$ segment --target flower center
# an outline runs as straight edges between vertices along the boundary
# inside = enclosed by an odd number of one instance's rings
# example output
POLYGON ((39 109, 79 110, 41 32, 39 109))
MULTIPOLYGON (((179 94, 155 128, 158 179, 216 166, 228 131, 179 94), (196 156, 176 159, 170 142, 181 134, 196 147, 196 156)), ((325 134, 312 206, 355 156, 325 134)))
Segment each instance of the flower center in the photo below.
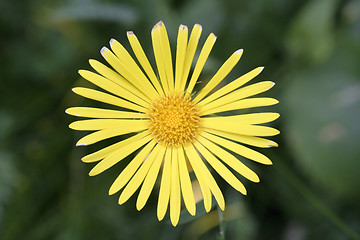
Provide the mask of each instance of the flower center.
POLYGON ((153 132, 154 137, 169 146, 182 144, 192 141, 196 136, 200 118, 196 106, 191 102, 189 98, 184 96, 181 94, 170 94, 159 99, 153 103, 148 115, 150 118, 150 128, 153 132))

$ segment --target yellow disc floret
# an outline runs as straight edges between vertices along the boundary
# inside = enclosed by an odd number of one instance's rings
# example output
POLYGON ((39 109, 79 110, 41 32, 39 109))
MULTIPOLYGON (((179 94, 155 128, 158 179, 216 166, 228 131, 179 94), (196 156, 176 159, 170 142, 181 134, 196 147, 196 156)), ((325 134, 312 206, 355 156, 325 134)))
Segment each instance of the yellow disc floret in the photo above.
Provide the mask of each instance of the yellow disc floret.
POLYGON ((150 118, 150 128, 153 132, 155 138, 169 146, 182 144, 189 142, 195 138, 198 130, 200 117, 196 105, 191 102, 190 98, 180 94, 170 94, 159 99, 153 103, 148 114, 150 118))

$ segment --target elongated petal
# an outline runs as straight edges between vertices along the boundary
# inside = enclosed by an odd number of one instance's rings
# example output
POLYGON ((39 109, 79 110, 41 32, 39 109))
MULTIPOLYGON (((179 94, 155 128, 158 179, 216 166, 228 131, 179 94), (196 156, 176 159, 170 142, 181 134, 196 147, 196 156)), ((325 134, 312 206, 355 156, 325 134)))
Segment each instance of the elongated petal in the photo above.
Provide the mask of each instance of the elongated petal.
POLYGON ((124 187, 135 173, 140 166, 151 152, 157 141, 153 140, 152 140, 135 156, 120 174, 116 179, 111 186, 109 190, 109 195, 115 194, 117 192, 124 187))
POLYGON ((274 83, 270 81, 264 81, 262 82, 256 83, 239 89, 232 92, 207 104, 203 106, 201 106, 202 111, 206 111, 210 109, 216 108, 248 97, 264 92, 268 90, 274 86, 274 83))
POLYGON ((162 164, 164 156, 166 149, 166 147, 159 145, 160 149, 158 154, 149 171, 147 174, 143 183, 137 199, 136 206, 139 211, 144 207, 148 199, 153 188, 159 172, 161 164, 162 164))
POLYGON ((155 89, 142 71, 131 56, 127 51, 119 42, 114 39, 110 39, 110 44, 111 48, 117 57, 122 63, 123 61, 123 66, 127 68, 128 72, 129 72, 134 76, 135 76, 140 84, 148 91, 148 96, 150 96, 152 100, 153 99, 159 96, 158 92, 155 89))
POLYGON ((188 169, 185 158, 183 149, 181 147, 178 151, 179 170, 180 178, 181 189, 185 205, 189 213, 194 216, 196 212, 196 207, 193 190, 192 188, 191 181, 189 175, 188 169))
POLYGON ((169 89, 170 91, 174 91, 174 79, 173 72, 172 59, 170 45, 168 36, 166 28, 162 21, 161 21, 157 24, 159 25, 160 35, 160 41, 163 59, 164 60, 165 70, 167 78, 169 89))
POLYGON ((149 131, 145 131, 141 133, 139 133, 122 141, 111 145, 107 147, 88 155, 87 155, 81 159, 82 161, 87 163, 94 162, 98 161, 106 157, 117 150, 128 144, 141 139, 150 134, 150 132, 149 131))
POLYGON ((153 138, 149 135, 141 139, 136 141, 130 142, 126 145, 121 148, 117 149, 117 150, 106 157, 95 166, 89 173, 90 176, 94 176, 99 174, 111 167, 141 147, 151 140, 153 138))
POLYGON ((140 186, 141 184, 144 180, 147 174, 159 152, 161 146, 157 145, 156 145, 142 164, 141 166, 133 177, 130 181, 126 186, 120 196, 118 202, 120 205, 127 201, 135 192, 140 186))
POLYGON ((183 25, 180 25, 179 27, 177 41, 176 57, 175 72, 175 91, 178 92, 180 91, 180 86, 183 85, 182 82, 182 78, 184 66, 184 63, 186 52, 188 37, 188 30, 187 26, 183 25))
POLYGON ((127 111, 122 111, 116 110, 106 109, 87 107, 73 107, 66 109, 66 113, 70 115, 81 117, 96 118, 111 118, 130 119, 144 119, 149 118, 145 115, 146 114, 127 111))
POLYGON ((132 69, 128 63, 126 62, 122 62, 112 51, 105 47, 104 46, 101 50, 101 54, 110 65, 128 81, 132 84, 144 94, 151 100, 155 99, 158 95, 154 88, 153 87, 148 85, 150 83, 147 81, 142 81, 137 77, 136 73, 132 71, 132 69))
POLYGON ((201 116, 208 115, 216 113, 231 111, 250 108, 268 106, 273 105, 278 103, 278 100, 271 98, 245 98, 247 99, 242 99, 228 104, 205 111, 202 111, 202 108, 200 107, 201 116))
POLYGON ((276 147, 278 147, 278 144, 276 142, 266 139, 257 137, 241 135, 228 132, 225 132, 213 129, 206 129, 205 131, 222 137, 233 140, 239 142, 249 145, 263 148, 276 147))
POLYGON ((230 56, 227 60, 220 68, 210 81, 209 81, 205 87, 201 89, 198 95, 194 98, 193 102, 196 103, 200 101, 202 99, 214 88, 224 79, 238 62, 239 61, 241 56, 242 56, 243 50, 241 49, 239 50, 238 50, 230 56))
POLYGON ((208 129, 213 129, 231 133, 233 133, 250 136, 272 136, 276 135, 280 133, 279 130, 270 127, 254 125, 246 124, 239 124, 238 122, 234 121, 228 121, 223 125, 218 122, 206 121, 202 121, 202 123, 201 124, 203 128, 208 129))
POLYGON ((154 54, 160 80, 163 89, 165 93, 169 92, 169 88, 167 78, 167 74, 166 72, 164 60, 162 55, 162 51, 161 40, 160 41, 161 36, 159 24, 156 24, 153 28, 151 32, 152 41, 154 54))
POLYGON ((143 93, 131 83, 122 76, 105 65, 98 61, 90 58, 89 62, 92 68, 93 68, 100 74, 106 78, 117 84, 122 87, 130 91, 139 97, 143 99, 148 102, 150 102, 150 99, 143 93))
POLYGON ((197 82, 201 72, 202 71, 208 57, 214 45, 216 40, 216 37, 212 32, 208 37, 201 51, 198 59, 193 73, 189 83, 188 87, 186 91, 189 94, 191 94, 196 83, 197 82))
POLYGON ((147 110, 143 107, 114 96, 109 94, 105 93, 95 90, 87 88, 80 87, 76 87, 72 89, 74 93, 75 93, 86 98, 87 98, 101 102, 128 109, 145 113, 147 110))
POLYGON ((221 147, 226 148, 242 156, 257 162, 264 164, 271 165, 272 163, 269 158, 268 158, 264 155, 258 152, 246 147, 223 138, 204 132, 202 134, 203 138, 204 137, 221 146, 221 147))
POLYGON ((185 86, 187 81, 190 70, 193 60, 202 30, 202 29, 201 25, 197 24, 195 24, 191 32, 187 47, 186 52, 182 77, 180 88, 180 92, 185 90, 185 86))
POLYGON ((220 123, 225 124, 233 122, 235 122, 239 124, 258 124, 267 123, 276 120, 280 115, 277 113, 270 112, 266 112, 264 113, 254 113, 237 115, 222 117, 205 117, 200 119, 203 121, 209 123, 220 123))
POLYGON ((256 173, 254 172, 245 165, 238 159, 230 153, 213 143, 206 139, 200 136, 199 135, 198 141, 203 145, 224 162, 240 174, 251 181, 255 182, 259 182, 260 180, 256 173))
POLYGON ((156 76, 153 69, 150 64, 150 63, 143 50, 140 43, 135 35, 132 31, 128 31, 127 34, 128 39, 134 53, 142 67, 146 73, 148 77, 154 86, 158 93, 162 94, 163 92, 161 85, 160 86, 159 81, 156 76))
POLYGON ((149 103, 145 101, 131 92, 108 79, 90 71, 84 70, 78 70, 79 74, 84 78, 94 84, 100 87, 109 92, 127 100, 131 101, 136 104, 140 105, 147 108, 149 107, 149 103))
POLYGON ((228 168, 220 161, 208 150, 198 142, 194 142, 194 145, 196 148, 206 160, 214 169, 215 171, 219 173, 219 175, 238 191, 245 195, 246 195, 246 190, 244 186, 228 168))
POLYGON ((140 124, 142 125, 128 125, 120 127, 109 128, 97 131, 87 135, 79 140, 76 144, 78 146, 84 146, 96 143, 105 139, 111 138, 113 137, 122 135, 135 132, 140 132, 148 128, 149 127, 145 124, 140 124))
POLYGON ((192 167, 194 171, 196 177, 200 186, 200 187, 204 202, 204 207, 207 213, 211 210, 211 201, 212 203, 211 191, 206 179, 198 169, 195 165, 196 163, 194 159, 198 159, 198 155, 196 152, 192 151, 190 144, 186 146, 184 146, 184 148, 185 152, 192 167))
POLYGON ((99 130, 113 128, 120 128, 124 129, 127 127, 139 127, 139 129, 144 129, 144 127, 148 126, 149 120, 140 120, 118 119, 88 119, 86 120, 82 120, 76 121, 70 124, 69 128, 76 130, 91 131, 95 130, 99 130))
POLYGON ((164 217, 166 213, 169 202, 170 197, 171 183, 171 149, 167 148, 165 155, 163 168, 161 181, 159 195, 157 211, 157 216, 159 221, 161 221, 164 217))
POLYGON ((225 203, 223 195, 215 180, 214 179, 209 170, 204 163, 197 152, 192 144, 189 144, 185 149, 187 150, 184 150, 192 156, 189 159, 190 163, 191 163, 194 170, 195 174, 198 172, 197 177, 199 174, 203 178, 213 194, 219 206, 223 211, 225 207, 225 203))
POLYGON ((176 226, 179 220, 180 214, 181 203, 180 188, 179 174, 178 157, 178 148, 172 148, 171 159, 171 177, 170 208, 170 219, 173 226, 176 226))
POLYGON ((221 88, 215 92, 198 103, 199 106, 202 106, 218 98, 223 96, 232 91, 238 88, 251 80, 261 73, 263 69, 263 67, 259 67, 245 74, 233 81, 221 88))

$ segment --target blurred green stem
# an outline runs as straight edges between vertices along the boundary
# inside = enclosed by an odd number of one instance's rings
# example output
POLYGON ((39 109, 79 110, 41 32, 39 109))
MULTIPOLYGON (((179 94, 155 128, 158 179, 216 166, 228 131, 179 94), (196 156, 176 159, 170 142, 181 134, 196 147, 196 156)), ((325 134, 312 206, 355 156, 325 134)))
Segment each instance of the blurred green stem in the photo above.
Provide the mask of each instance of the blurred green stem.
POLYGON ((327 218, 351 239, 358 240, 360 239, 360 236, 343 221, 328 207, 300 180, 285 164, 280 161, 277 164, 279 170, 293 187, 315 208, 327 218))
POLYGON ((223 216, 223 212, 217 204, 218 215, 219 217, 219 233, 217 239, 220 240, 225 240, 226 223, 224 220, 223 216))

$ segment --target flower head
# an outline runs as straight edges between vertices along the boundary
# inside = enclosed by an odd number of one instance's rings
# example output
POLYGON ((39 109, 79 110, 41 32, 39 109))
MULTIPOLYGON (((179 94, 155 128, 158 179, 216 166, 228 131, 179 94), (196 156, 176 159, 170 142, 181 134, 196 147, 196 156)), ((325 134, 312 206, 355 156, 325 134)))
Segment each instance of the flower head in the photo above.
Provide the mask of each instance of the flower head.
POLYGON ((136 154, 110 187, 109 194, 114 194, 123 189, 120 195, 119 204, 124 204, 141 186, 136 205, 140 211, 146 203, 160 173, 160 187, 157 212, 158 219, 162 221, 169 205, 171 222, 175 227, 179 220, 182 198, 186 208, 190 214, 195 215, 196 211, 193 189, 189 173, 193 171, 201 190, 206 211, 211 211, 212 194, 221 209, 225 208, 224 197, 211 172, 211 168, 237 190, 246 195, 246 188, 232 172, 236 172, 253 182, 259 182, 259 177, 236 157, 234 153, 263 164, 273 164, 266 156, 244 145, 254 146, 263 148, 277 146, 276 142, 263 138, 279 134, 278 130, 262 125, 278 118, 280 114, 271 112, 240 114, 236 110, 273 105, 279 102, 273 98, 252 97, 273 87, 274 82, 266 81, 244 86, 264 69, 260 66, 220 88, 216 88, 238 62, 244 50, 237 50, 232 54, 209 81, 197 92, 193 91, 216 39, 214 34, 209 35, 201 50, 191 77, 188 78, 202 29, 197 23, 188 38, 188 27, 180 25, 177 38, 176 59, 174 67, 167 33, 164 23, 158 22, 152 30, 151 34, 158 75, 153 70, 138 40, 133 32, 128 32, 127 37, 139 64, 138 65, 123 46, 112 38, 110 42, 111 50, 105 47, 101 49, 101 54, 112 68, 94 60, 88 61, 97 73, 85 70, 78 71, 82 77, 106 91, 105 92, 82 87, 72 89, 75 93, 86 98, 116 106, 117 110, 87 107, 73 107, 66 110, 68 114, 92 119, 76 121, 68 126, 74 130, 95 131, 78 140, 77 145, 88 145, 113 137, 128 134, 126 139, 81 158, 86 163, 98 162, 88 175, 93 176, 103 172, 135 152, 136 154))

